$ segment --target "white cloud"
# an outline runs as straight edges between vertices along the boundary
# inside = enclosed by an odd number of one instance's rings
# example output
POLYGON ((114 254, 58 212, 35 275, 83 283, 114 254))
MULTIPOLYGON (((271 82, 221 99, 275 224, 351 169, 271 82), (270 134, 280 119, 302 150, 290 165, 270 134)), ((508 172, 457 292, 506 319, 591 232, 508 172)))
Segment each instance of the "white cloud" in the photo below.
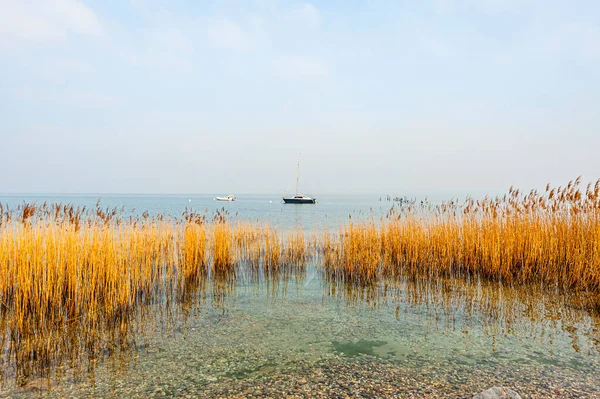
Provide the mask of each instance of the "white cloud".
POLYGON ((432 55, 440 59, 449 59, 457 55, 457 43, 452 42, 449 38, 440 36, 440 34, 432 32, 423 32, 418 34, 419 42, 423 50, 432 55))
POLYGON ((0 44, 11 47, 15 47, 21 42, 53 43, 67 40, 68 36, 72 34, 78 34, 92 36, 100 36, 104 33, 101 24, 93 11, 77 0, 56 0, 50 1, 42 0, 17 1, 13 0, 0 0, 0 44))
POLYGON ((327 75, 328 72, 326 67, 323 63, 316 59, 299 56, 282 56, 275 60, 274 64, 275 68, 280 75, 293 77, 298 76, 320 76, 327 75))
POLYGON ((305 3, 293 10, 293 15, 298 19, 307 24, 312 26, 316 26, 320 25, 321 21, 321 15, 318 9, 310 3, 305 3))
POLYGON ((220 18, 209 21, 208 26, 208 37, 213 43, 221 47, 237 51, 248 51, 254 48, 254 44, 248 33, 243 30, 240 25, 227 18, 220 18))
POLYGON ((148 32, 147 35, 148 43, 149 47, 154 48, 156 47, 170 51, 182 53, 188 53, 192 52, 193 48, 192 44, 182 30, 174 26, 169 26, 163 27, 148 32))
POLYGON ((122 102, 119 97, 114 96, 91 90, 86 91, 71 91, 63 94, 62 100, 65 104, 85 108, 107 108, 120 106, 122 102))
POLYGON ((588 23, 571 23, 560 26, 555 26, 551 29, 544 26, 537 27, 537 36, 542 45, 543 50, 552 54, 564 54, 568 56, 582 56, 589 59, 600 56, 600 28, 596 25, 588 23))
POLYGON ((462 9, 473 9, 490 14, 509 13, 513 14, 518 13, 522 13, 534 7, 541 6, 545 6, 546 3, 539 0, 433 0, 433 9, 438 13, 443 14, 456 11, 462 9))
POLYGON ((53 9, 63 18, 67 26, 73 31, 77 33, 88 35, 98 36, 102 35, 102 27, 98 19, 93 11, 77 0, 53 0, 53 9))
POLYGON ((14 91, 15 96, 21 100, 29 102, 49 103, 53 104, 57 103, 64 106, 74 108, 93 108, 91 109, 116 107, 122 105, 123 100, 119 97, 92 90, 69 90, 55 91, 51 93, 41 92, 36 89, 32 89, 28 87, 22 87, 14 91))
POLYGON ((545 2, 538 0, 432 0, 433 8, 440 13, 454 13, 450 18, 461 17, 474 11, 482 20, 486 18, 496 18, 506 24, 506 28, 493 27, 481 35, 472 35, 466 36, 459 31, 439 33, 433 32, 434 27, 420 35, 423 48, 443 58, 447 58, 452 55, 467 54, 473 57, 488 53, 492 61, 502 65, 518 62, 529 62, 547 57, 559 62, 575 60, 586 62, 600 58, 600 26, 594 18, 595 14, 591 9, 587 14, 579 13, 567 4, 555 1, 545 2), (510 30, 506 30, 501 36, 497 34, 502 29, 507 29, 510 25, 510 30))
POLYGON ((39 76, 45 80, 57 84, 61 84, 73 78, 74 75, 84 75, 93 73, 95 69, 90 63, 84 60, 75 58, 44 58, 35 63, 29 63, 23 67, 31 71, 32 73, 39 76))
POLYGON ((129 0, 129 4, 132 8, 140 10, 146 10, 148 6, 146 0, 129 0))
POLYGON ((68 73, 90 73, 94 71, 93 66, 89 62, 79 59, 71 58, 69 59, 57 59, 51 62, 56 70, 61 72, 68 73))
POLYGON ((150 70, 165 72, 175 71, 180 72, 192 70, 192 64, 188 60, 177 55, 163 52, 145 52, 135 54, 127 53, 123 53, 122 56, 129 65, 140 68, 144 68, 150 70))
POLYGON ((164 72, 167 71, 189 71, 191 68, 190 58, 193 57, 194 44, 184 30, 173 24, 172 25, 154 26, 147 29, 141 37, 132 39, 133 36, 128 36, 130 40, 124 41, 128 45, 123 45, 119 52, 120 56, 124 59, 126 63, 135 67, 164 72))

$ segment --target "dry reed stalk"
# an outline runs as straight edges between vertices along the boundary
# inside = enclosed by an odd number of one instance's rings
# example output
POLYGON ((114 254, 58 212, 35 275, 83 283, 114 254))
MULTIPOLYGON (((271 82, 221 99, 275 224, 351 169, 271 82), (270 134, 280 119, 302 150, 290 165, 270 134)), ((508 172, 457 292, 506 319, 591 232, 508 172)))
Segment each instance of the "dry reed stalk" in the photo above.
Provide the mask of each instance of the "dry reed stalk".
POLYGON ((282 265, 282 249, 279 237, 278 238, 277 232, 267 226, 266 225, 264 232, 264 266, 265 274, 274 273, 281 271, 282 265))
POLYGON ((373 283, 379 277, 379 270, 382 258, 381 256, 382 252, 379 232, 373 223, 369 223, 365 225, 356 225, 352 223, 342 231, 341 250, 342 274, 346 280, 359 282, 365 284, 373 283))
POLYGON ((230 274, 235 272, 234 245, 234 236, 231 228, 227 223, 219 222, 213 226, 212 244, 213 268, 213 272, 219 274, 230 274))
POLYGON ((296 268, 300 268, 304 267, 308 259, 308 251, 302 231, 298 231, 300 232, 295 232, 290 235, 287 241, 284 252, 284 262, 296 268))
POLYGON ((183 280, 188 280, 197 276, 200 274, 204 275, 207 271, 207 236, 205 226, 201 224, 191 223, 184 226, 183 249, 183 258, 181 268, 181 272, 183 280))

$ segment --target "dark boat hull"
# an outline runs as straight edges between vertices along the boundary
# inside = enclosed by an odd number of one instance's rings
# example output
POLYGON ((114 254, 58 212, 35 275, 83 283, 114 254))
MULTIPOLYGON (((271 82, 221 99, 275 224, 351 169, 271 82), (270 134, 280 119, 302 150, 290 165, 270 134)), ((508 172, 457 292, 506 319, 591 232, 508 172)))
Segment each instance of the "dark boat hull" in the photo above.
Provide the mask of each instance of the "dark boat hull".
POLYGON ((283 198, 284 203, 289 204, 315 204, 316 202, 317 201, 313 198, 306 199, 302 198, 283 198))

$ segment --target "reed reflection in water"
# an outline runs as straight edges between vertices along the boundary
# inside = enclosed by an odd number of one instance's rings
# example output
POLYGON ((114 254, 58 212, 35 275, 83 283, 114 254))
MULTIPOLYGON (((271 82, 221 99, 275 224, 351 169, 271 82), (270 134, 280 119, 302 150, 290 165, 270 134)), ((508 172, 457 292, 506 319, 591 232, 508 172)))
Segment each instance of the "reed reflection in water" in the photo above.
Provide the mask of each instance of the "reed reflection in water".
POLYGON ((551 342, 553 333, 561 330, 569 334, 573 351, 581 353, 580 340, 585 340, 587 346, 596 354, 600 348, 600 319, 596 313, 587 311, 588 300, 583 295, 570 295, 558 291, 553 292, 533 286, 527 288, 504 286, 498 282, 486 282, 478 280, 394 278, 387 278, 372 284, 357 284, 324 274, 324 296, 341 300, 348 306, 364 306, 375 309, 383 306, 387 308, 395 307, 395 316, 401 322, 404 313, 414 313, 423 314, 423 330, 456 330, 466 332, 474 328, 489 337, 514 335, 551 342))
POLYGON ((269 298, 284 302, 290 282, 300 296, 308 276, 323 287, 323 300, 341 303, 350 308, 363 307, 372 312, 393 311, 400 324, 414 314, 420 315, 422 334, 443 330, 461 331, 466 334, 472 331, 491 337, 515 336, 551 343, 558 330, 568 333, 574 351, 593 350, 596 357, 599 343, 600 319, 578 305, 580 298, 533 288, 526 290, 503 286, 496 282, 449 280, 430 280, 406 278, 383 278, 373 284, 359 284, 326 275, 314 260, 306 264, 288 264, 276 271, 261 268, 258 276, 251 266, 237 266, 235 272, 216 272, 197 275, 170 285, 160 300, 148 301, 120 317, 97 317, 104 322, 91 326, 80 323, 70 323, 62 333, 55 332, 52 338, 56 340, 55 346, 48 346, 47 338, 30 336, 20 341, 5 341, 2 372, 4 390, 16 385, 25 386, 30 379, 47 378, 49 389, 53 380, 55 384, 67 377, 92 378, 99 361, 119 374, 125 373, 130 363, 135 362, 136 352, 143 344, 146 333, 155 334, 158 329, 168 336, 188 319, 211 308, 225 315, 240 295, 264 297, 268 308, 269 298), (41 354, 45 357, 31 355, 39 348, 50 348, 41 354))

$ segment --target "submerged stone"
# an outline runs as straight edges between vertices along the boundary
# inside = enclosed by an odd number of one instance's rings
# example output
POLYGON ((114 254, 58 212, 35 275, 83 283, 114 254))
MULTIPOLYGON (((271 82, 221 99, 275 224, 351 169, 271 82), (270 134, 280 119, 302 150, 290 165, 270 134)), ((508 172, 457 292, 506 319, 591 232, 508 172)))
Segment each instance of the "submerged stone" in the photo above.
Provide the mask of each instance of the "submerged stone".
POLYGON ((473 399, 522 399, 521 396, 514 391, 510 389, 502 387, 493 387, 484 391, 473 396, 473 399))

